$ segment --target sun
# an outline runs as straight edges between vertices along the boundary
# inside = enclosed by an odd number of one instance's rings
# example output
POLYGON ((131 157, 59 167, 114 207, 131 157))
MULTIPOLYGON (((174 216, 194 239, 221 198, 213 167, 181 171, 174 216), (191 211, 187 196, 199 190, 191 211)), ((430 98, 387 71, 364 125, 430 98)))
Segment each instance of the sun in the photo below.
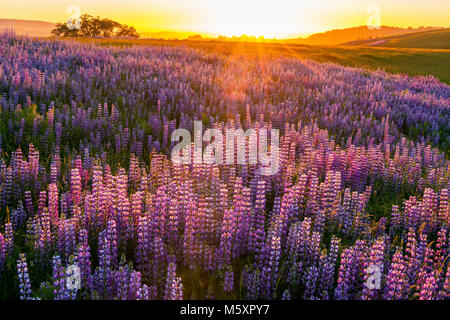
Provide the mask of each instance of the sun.
POLYGON ((216 33, 227 36, 238 36, 243 34, 256 37, 263 36, 266 38, 279 38, 287 35, 297 28, 293 24, 288 12, 283 10, 272 1, 232 1, 232 6, 228 1, 228 5, 221 7, 218 16, 211 23, 211 27, 216 33))

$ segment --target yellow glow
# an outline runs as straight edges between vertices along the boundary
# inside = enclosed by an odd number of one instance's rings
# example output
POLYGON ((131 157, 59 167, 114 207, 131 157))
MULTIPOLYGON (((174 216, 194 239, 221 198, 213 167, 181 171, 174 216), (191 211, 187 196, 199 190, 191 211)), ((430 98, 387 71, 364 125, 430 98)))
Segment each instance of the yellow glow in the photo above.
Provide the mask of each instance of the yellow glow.
POLYGON ((435 26, 449 27, 450 0, 341 0, 220 0, 56 0, 21 0, 19 1, 3 1, 0 7, 0 18, 38 20, 53 22, 65 22, 68 17, 66 10, 70 4, 80 6, 81 12, 108 18, 137 27, 137 31, 170 31, 195 32, 210 35, 238 36, 244 34, 269 38, 281 38, 302 36, 332 29, 365 25, 367 20, 366 7, 375 4, 381 8, 381 24, 402 27, 435 26))
POLYGON ((209 24, 211 31, 222 35, 231 36, 245 34, 251 36, 263 36, 267 38, 281 37, 294 31, 299 32, 298 20, 289 12, 289 6, 285 5, 281 2, 269 1, 231 1, 221 3, 214 8, 218 14, 209 24))

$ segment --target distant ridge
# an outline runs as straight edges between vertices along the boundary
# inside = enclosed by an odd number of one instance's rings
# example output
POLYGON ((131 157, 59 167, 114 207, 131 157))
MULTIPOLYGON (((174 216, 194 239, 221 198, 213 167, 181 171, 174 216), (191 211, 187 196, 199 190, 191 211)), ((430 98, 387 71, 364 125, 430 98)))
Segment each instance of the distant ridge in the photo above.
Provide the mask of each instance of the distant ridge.
POLYGON ((344 44, 350 46, 374 46, 381 47, 404 48, 439 49, 450 49, 450 28, 447 29, 435 30, 405 34, 376 39, 356 41, 352 41, 344 44))
MULTIPOLYGON (((160 31, 156 32, 139 32, 141 37, 141 38, 160 39, 170 40, 174 39, 178 39, 180 40, 190 38, 188 37, 199 35, 199 33, 197 32, 186 32, 166 31, 160 31)), ((201 35, 205 37, 209 37, 213 38, 214 36, 213 34, 204 33, 201 35)))
POLYGON ((378 29, 370 29, 366 26, 331 30, 326 32, 313 34, 305 39, 300 38, 299 42, 311 45, 337 45, 347 43, 347 42, 364 40, 381 38, 398 35, 441 29, 440 27, 422 27, 414 29, 415 28, 403 28, 386 26, 382 26, 378 29))
MULTIPOLYGON (((0 32, 7 30, 13 30, 19 35, 24 35, 36 37, 47 37, 51 36, 51 32, 54 28, 56 24, 54 23, 36 20, 5 19, 0 19, 0 32)), ((195 32, 187 32, 165 31, 160 31, 158 32, 139 32, 142 38, 165 39, 186 39, 190 36, 199 34, 195 32)), ((211 34, 206 34, 206 36, 214 36, 211 34)))
MULTIPOLYGON (((320 33, 316 33, 306 38, 284 39, 283 42, 290 42, 311 45, 337 45, 353 43, 358 46, 358 42, 362 45, 367 41, 374 42, 383 38, 408 34, 444 29, 439 27, 402 28, 397 27, 383 26, 378 29, 370 29, 365 26, 340 29, 336 29, 320 33)), ((50 36, 52 31, 56 24, 50 22, 34 20, 4 19, 0 19, 0 32, 13 29, 17 34, 38 37, 46 37, 50 36)), ((163 39, 186 39, 199 33, 196 32, 183 32, 171 31, 145 32, 137 30, 142 38, 163 39)), ((217 39, 213 34, 203 33, 204 39, 213 38, 217 39)))
POLYGON ((10 30, 14 30, 16 34, 20 35, 24 35, 36 37, 46 37, 50 36, 51 30, 54 28, 55 24, 53 23, 43 21, 31 20, 4 19, 3 19, 0 19, 0 31, 10 30))

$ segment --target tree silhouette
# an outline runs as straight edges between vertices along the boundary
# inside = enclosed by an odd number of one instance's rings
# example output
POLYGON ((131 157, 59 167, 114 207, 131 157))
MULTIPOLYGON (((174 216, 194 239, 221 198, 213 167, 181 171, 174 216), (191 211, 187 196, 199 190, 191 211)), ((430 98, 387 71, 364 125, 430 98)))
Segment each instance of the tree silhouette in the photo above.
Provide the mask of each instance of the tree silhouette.
POLYGON ((139 38, 139 35, 134 27, 123 25, 115 21, 108 19, 103 19, 99 17, 95 17, 85 14, 80 17, 80 29, 70 29, 67 24, 57 23, 51 34, 58 37, 97 37, 118 38, 116 37, 125 38, 139 38))

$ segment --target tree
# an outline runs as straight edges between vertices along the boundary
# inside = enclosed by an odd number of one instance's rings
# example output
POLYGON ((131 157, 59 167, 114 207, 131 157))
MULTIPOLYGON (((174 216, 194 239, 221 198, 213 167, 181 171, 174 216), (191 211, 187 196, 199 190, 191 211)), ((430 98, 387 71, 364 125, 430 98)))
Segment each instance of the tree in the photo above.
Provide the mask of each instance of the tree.
POLYGON ((115 21, 108 19, 103 19, 99 17, 95 17, 85 14, 80 17, 80 29, 70 29, 67 24, 57 23, 51 34, 60 37, 100 37, 115 38, 119 37, 124 38, 124 37, 131 38, 139 38, 139 35, 134 27, 123 25, 115 21))
POLYGON ((119 28, 119 29, 116 34, 116 37, 126 37, 135 38, 139 38, 139 35, 134 27, 129 26, 125 25, 121 25, 119 28))
POLYGON ((63 37, 74 37, 78 36, 78 30, 76 29, 71 29, 66 25, 68 24, 57 23, 55 27, 51 32, 52 35, 63 37))
POLYGON ((204 38, 199 34, 195 34, 197 35, 192 35, 187 38, 190 40, 201 40, 204 38))

